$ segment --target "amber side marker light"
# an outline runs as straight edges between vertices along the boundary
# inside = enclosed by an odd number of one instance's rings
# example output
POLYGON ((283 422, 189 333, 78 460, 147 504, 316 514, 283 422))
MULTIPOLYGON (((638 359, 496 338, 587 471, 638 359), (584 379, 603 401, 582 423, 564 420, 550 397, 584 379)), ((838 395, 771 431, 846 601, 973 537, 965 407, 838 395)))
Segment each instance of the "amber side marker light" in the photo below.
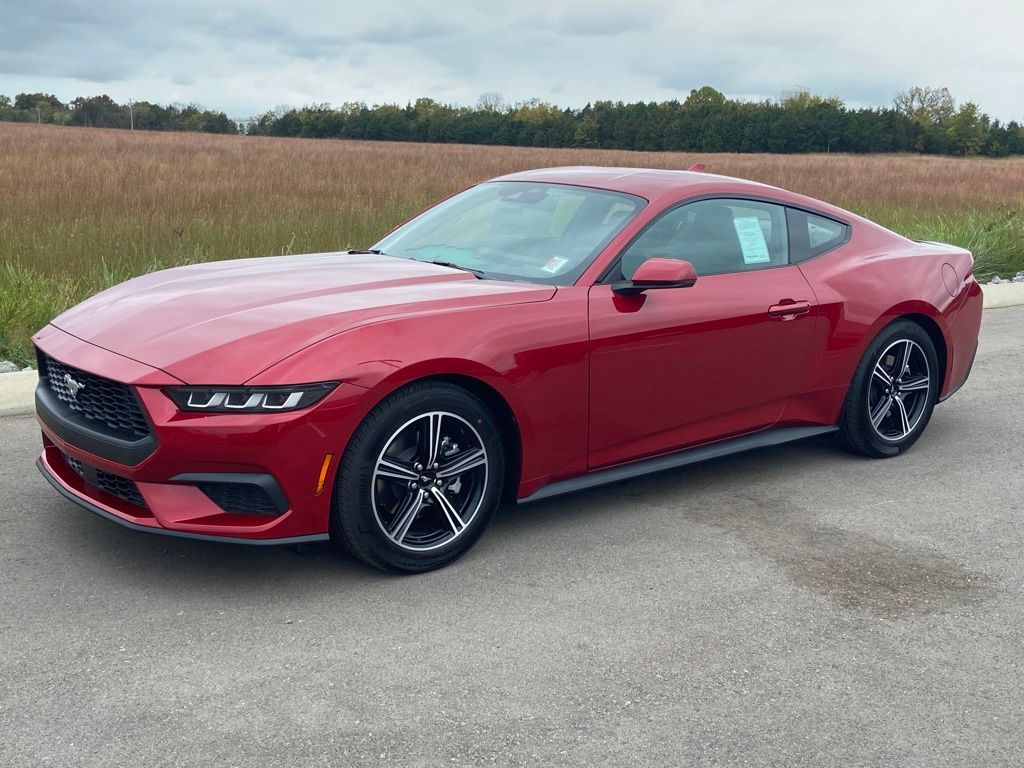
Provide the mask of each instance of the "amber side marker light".
POLYGON ((320 494, 324 488, 327 476, 328 469, 334 455, 329 453, 325 455, 319 475, 316 487, 315 494, 320 494))

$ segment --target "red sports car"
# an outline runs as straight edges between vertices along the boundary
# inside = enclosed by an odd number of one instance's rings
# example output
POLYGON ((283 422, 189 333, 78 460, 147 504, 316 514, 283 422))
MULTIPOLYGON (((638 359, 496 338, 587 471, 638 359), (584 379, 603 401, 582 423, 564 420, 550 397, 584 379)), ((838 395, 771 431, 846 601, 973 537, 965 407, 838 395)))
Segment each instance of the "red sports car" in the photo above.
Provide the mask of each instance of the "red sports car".
POLYGON ((259 545, 333 539, 370 564, 394 571, 422 571, 443 566, 469 550, 504 499, 525 502, 754 448, 836 431, 848 448, 871 457, 896 457, 922 435, 935 405, 965 383, 976 351, 982 302, 970 252, 949 245, 912 241, 830 204, 762 184, 698 172, 576 167, 516 173, 471 187, 403 224, 367 250, 192 265, 150 274, 105 291, 58 317, 35 336, 41 377, 35 400, 45 443, 38 467, 60 493, 95 513, 138 530, 259 545))

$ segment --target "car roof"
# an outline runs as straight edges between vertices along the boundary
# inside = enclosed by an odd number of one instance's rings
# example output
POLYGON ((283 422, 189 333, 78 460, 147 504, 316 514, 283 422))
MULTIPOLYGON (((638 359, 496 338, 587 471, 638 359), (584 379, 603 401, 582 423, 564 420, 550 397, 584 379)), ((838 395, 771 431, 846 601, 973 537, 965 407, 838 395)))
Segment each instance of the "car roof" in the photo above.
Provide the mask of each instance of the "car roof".
POLYGON ((725 186, 746 194, 762 194, 774 197, 789 197, 794 194, 778 188, 752 181, 702 172, 677 170, 584 166, 566 166, 525 171, 498 177, 492 181, 529 181, 565 184, 590 187, 636 195, 649 200, 670 193, 700 194, 700 188, 706 188, 710 191, 722 191, 725 186))

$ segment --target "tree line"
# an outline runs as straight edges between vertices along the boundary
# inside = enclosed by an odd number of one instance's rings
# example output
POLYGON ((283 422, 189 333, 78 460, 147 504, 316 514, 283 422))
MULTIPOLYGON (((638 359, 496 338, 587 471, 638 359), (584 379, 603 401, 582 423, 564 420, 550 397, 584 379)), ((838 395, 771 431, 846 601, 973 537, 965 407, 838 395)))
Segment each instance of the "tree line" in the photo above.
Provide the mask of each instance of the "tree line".
POLYGON ((946 88, 913 87, 896 95, 890 107, 849 108, 838 97, 824 98, 803 89, 779 99, 751 102, 730 99, 709 85, 692 91, 685 100, 633 103, 597 101, 577 110, 534 100, 508 105, 499 94, 484 94, 474 107, 447 105, 425 97, 403 106, 392 104, 370 106, 361 102, 276 109, 237 124, 222 113, 191 106, 161 106, 147 102, 118 104, 107 96, 79 98, 65 105, 49 94, 19 94, 14 101, 0 95, 0 119, 121 128, 198 131, 286 137, 329 138, 459 143, 543 147, 581 147, 648 151, 805 153, 814 152, 884 153, 899 152, 969 156, 1024 155, 1024 126, 1014 120, 1004 124, 987 116, 973 101, 959 105, 946 88))
POLYGON ((33 122, 62 125, 164 131, 193 131, 213 133, 238 133, 239 125, 224 113, 207 110, 195 105, 161 105, 145 101, 119 104, 108 96, 79 97, 65 104, 54 95, 42 93, 20 93, 13 100, 0 94, 0 121, 33 122))

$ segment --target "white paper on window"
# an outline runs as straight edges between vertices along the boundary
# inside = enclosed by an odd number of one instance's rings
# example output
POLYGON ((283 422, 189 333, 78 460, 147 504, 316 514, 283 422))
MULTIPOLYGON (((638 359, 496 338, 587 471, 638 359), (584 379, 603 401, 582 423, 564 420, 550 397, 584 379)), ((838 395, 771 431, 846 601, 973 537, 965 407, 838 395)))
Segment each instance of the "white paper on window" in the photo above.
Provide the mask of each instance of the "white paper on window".
POLYGON ((740 245, 743 258, 745 264, 758 264, 769 263, 771 258, 760 222, 757 217, 735 217, 733 223, 740 245))

